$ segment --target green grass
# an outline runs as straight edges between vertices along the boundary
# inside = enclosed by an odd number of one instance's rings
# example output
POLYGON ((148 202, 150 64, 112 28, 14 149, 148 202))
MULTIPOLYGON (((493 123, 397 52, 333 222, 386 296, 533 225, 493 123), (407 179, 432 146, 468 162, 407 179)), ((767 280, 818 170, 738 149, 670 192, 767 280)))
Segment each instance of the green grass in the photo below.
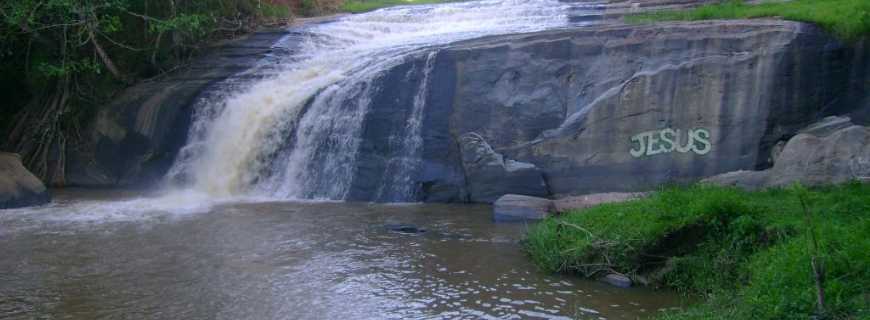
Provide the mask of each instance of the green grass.
POLYGON ((353 13, 360 13, 374 10, 390 6, 405 5, 431 4, 464 1, 462 0, 346 0, 342 7, 342 11, 353 13))
POLYGON ((870 184, 849 183, 844 185, 810 189, 775 189, 758 192, 748 192, 730 188, 703 186, 665 188, 648 198, 619 204, 610 204, 566 214, 543 221, 531 229, 525 244, 529 254, 538 265, 549 271, 571 272, 594 278, 608 272, 619 272, 653 286, 662 286, 700 297, 703 302, 686 310, 665 316, 669 319, 806 319, 815 313, 815 294, 811 263, 810 229, 818 234, 821 248, 818 254, 826 270, 827 317, 838 319, 868 319, 870 313, 870 184), (809 223, 797 195, 801 193, 810 205, 813 223, 809 223))
POLYGON ((688 20, 733 19, 744 19, 766 17, 780 17, 789 20, 814 23, 835 34, 845 40, 856 40, 867 37, 870 33, 870 1, 864 0, 795 0, 787 2, 768 2, 756 5, 746 4, 742 1, 729 1, 719 4, 707 5, 692 9, 679 11, 663 11, 626 16, 626 21, 632 23, 647 23, 661 21, 688 20))

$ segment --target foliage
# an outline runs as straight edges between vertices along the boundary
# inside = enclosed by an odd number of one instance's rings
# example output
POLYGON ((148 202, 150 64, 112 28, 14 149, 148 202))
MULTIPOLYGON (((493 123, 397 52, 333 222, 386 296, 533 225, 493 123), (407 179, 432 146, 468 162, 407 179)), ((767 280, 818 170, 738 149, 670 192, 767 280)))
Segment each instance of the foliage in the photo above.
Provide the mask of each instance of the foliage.
POLYGON ((91 111, 91 107, 107 102, 114 93, 139 79, 152 77, 182 65, 209 43, 248 32, 265 23, 285 21, 292 16, 288 5, 281 5, 265 0, 16 0, 0 2, 0 92, 6 100, 0 109, 0 131, 8 137, 0 148, 21 153, 26 166, 49 184, 62 184, 65 147, 75 142, 82 121, 91 111))
POLYGON ((533 259, 545 270, 576 272, 592 278, 603 272, 617 272, 627 274, 639 281, 668 287, 704 298, 706 303, 667 317, 681 319, 764 319, 807 318, 815 313, 815 291, 811 263, 811 229, 817 233, 820 250, 818 254, 825 267, 826 276, 827 312, 824 316, 846 319, 870 314, 868 295, 870 289, 870 227, 870 184, 850 183, 801 191, 797 189, 774 189, 757 192, 710 186, 667 187, 648 198, 625 203, 605 205, 567 214, 543 221, 530 231, 525 247, 533 259), (798 197, 799 193, 804 196, 817 218, 810 229, 798 197))
POLYGON ((635 23, 645 23, 661 21, 682 20, 740 19, 767 17, 780 17, 790 20, 814 23, 846 40, 855 40, 868 37, 870 33, 870 1, 864 0, 802 0, 766 2, 759 4, 748 4, 740 0, 731 0, 720 4, 707 5, 685 11, 664 11, 638 14, 626 17, 627 21, 635 23))
POLYGON ((439 3, 463 1, 464 0, 346 0, 341 7, 342 11, 354 13, 358 13, 370 11, 386 7, 400 5, 430 4, 439 3))

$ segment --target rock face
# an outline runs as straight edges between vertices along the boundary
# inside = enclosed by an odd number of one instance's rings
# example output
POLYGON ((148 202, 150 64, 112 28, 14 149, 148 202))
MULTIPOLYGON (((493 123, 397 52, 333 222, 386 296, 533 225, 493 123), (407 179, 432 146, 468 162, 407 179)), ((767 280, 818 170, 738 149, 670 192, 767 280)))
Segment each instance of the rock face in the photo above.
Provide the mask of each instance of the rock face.
POLYGON ((712 177, 703 181, 709 183, 736 186, 748 189, 756 189, 766 187, 781 187, 796 183, 815 185, 845 182, 851 180, 868 180, 870 176, 870 128, 854 125, 841 119, 827 119, 821 123, 811 126, 787 142, 771 169, 760 171, 738 171, 712 177))
MULTIPOLYGON (((452 85, 437 94, 453 97, 442 104, 433 101, 428 107, 434 111, 452 113, 448 127, 429 129, 450 131, 456 137, 472 131, 504 157, 536 166, 542 172, 553 195, 640 191, 668 182, 689 182, 720 173, 768 167, 772 148, 827 112, 821 106, 845 111, 848 107, 832 107, 839 102, 855 107, 854 99, 864 91, 850 90, 854 80, 867 78, 868 59, 865 53, 847 48, 809 25, 784 21, 755 20, 747 21, 679 23, 650 26, 614 26, 492 38, 460 44, 442 51, 440 58, 444 66, 435 77, 452 85)), ((467 175, 469 185, 477 178, 467 175)))
POLYGON ((521 195, 508 194, 501 197, 493 204, 493 220, 496 222, 509 222, 539 220, 546 218, 552 210, 552 201, 548 199, 521 195))
MULTIPOLYGON (((645 191, 664 183, 697 181, 708 176, 739 170, 756 170, 771 167, 772 153, 799 130, 828 114, 850 114, 870 107, 862 104, 870 77, 870 54, 862 47, 847 47, 809 24, 772 20, 656 24, 652 26, 605 26, 489 38, 456 44, 439 52, 427 106, 424 146, 461 145, 462 161, 449 152, 424 152, 426 165, 437 166, 442 172, 454 170, 465 178, 465 184, 454 184, 452 188, 468 186, 478 190, 493 190, 475 201, 485 201, 500 192, 525 193, 498 189, 508 180, 491 178, 500 174, 474 174, 482 170, 468 165, 467 154, 490 154, 483 163, 499 168, 498 157, 523 163, 542 174, 552 197, 591 193, 645 191)), ((420 177, 420 182, 450 189, 451 185, 439 184, 438 177, 420 177)))
POLYGON ((247 77, 253 76, 252 70, 258 70, 257 76, 265 76, 261 59, 273 50, 273 44, 286 35, 284 31, 257 33, 214 49, 212 53, 195 61, 189 66, 168 76, 139 84, 126 90, 111 104, 100 109, 91 125, 86 132, 86 142, 69 156, 66 184, 77 186, 143 186, 159 181, 171 165, 179 149, 185 144, 196 104, 214 102, 222 95, 235 89, 247 77))
MULTIPOLYGON (((435 48, 422 114, 420 168, 409 177, 417 200, 433 202, 491 202, 508 193, 558 198, 578 194, 646 191, 664 183, 694 182, 710 176, 742 170, 755 172, 774 166, 774 159, 798 158, 820 142, 807 137, 803 149, 784 143, 809 124, 830 115, 850 115, 859 125, 870 119, 870 50, 861 45, 847 46, 810 24, 760 19, 745 21, 719 21, 641 25, 608 24, 517 35, 494 36, 435 48)), ((219 98, 244 81, 228 81, 262 74, 263 66, 252 69, 282 33, 264 33, 221 50, 185 72, 135 87, 98 114, 84 148, 71 154, 67 180, 73 184, 93 186, 143 185, 163 177, 186 138, 194 105, 200 101, 219 98)), ((390 161, 402 151, 390 140, 402 133, 429 60, 428 52, 412 56, 373 80, 372 106, 366 111, 355 168, 346 200, 391 201, 392 197, 377 191, 391 177, 390 161)), ((858 128, 838 138, 842 142, 859 140, 858 128)), ((824 157, 842 151, 831 149, 824 157)))
POLYGON ((50 201, 50 196, 48 191, 42 182, 22 165, 20 157, 16 154, 0 152, 0 209, 15 208, 43 204, 50 201))

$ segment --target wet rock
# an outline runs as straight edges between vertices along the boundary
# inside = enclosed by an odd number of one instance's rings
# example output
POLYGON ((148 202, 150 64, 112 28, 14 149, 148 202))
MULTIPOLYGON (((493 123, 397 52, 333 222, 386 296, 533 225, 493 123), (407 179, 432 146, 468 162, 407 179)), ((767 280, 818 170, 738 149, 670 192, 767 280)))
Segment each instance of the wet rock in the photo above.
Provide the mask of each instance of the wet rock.
POLYGON ((479 135, 475 133, 468 133, 459 138, 462 157, 462 161, 469 187, 470 198, 471 202, 491 203, 500 197, 507 194, 522 194, 532 196, 548 196, 548 191, 541 172, 535 165, 508 159, 493 150, 489 144, 479 135))
MULTIPOLYGON (((870 128, 862 126, 835 124, 842 129, 817 129, 825 126, 814 125, 791 139, 786 145, 771 169, 760 171, 738 171, 715 176, 704 180, 705 183, 736 186, 748 189, 755 189, 767 187, 783 187, 795 183, 810 185, 816 185, 840 183, 852 180, 866 181, 870 175, 870 128)), ((828 118, 825 122, 831 123, 828 118)))
POLYGON ((623 275, 619 274, 611 273, 600 279, 602 281, 611 285, 622 288, 628 288, 632 286, 632 280, 627 277, 623 275))
POLYGON ((388 224, 384 226, 388 230, 394 232, 406 234, 418 234, 425 233, 426 229, 417 226, 412 224, 388 224))
POLYGON ((552 201, 548 199, 521 195, 509 194, 501 197, 493 204, 493 218, 495 222, 509 222, 538 220, 546 218, 552 209, 552 201))
POLYGON ((598 194, 593 194, 578 196, 567 197, 559 199, 553 201, 555 212, 565 212, 578 209, 583 209, 603 204, 629 201, 645 197, 647 193, 602 193, 598 194))
POLYGON ((41 181, 24 167, 18 154, 0 152, 0 209, 15 208, 44 204, 50 201, 50 196, 48 190, 41 181))

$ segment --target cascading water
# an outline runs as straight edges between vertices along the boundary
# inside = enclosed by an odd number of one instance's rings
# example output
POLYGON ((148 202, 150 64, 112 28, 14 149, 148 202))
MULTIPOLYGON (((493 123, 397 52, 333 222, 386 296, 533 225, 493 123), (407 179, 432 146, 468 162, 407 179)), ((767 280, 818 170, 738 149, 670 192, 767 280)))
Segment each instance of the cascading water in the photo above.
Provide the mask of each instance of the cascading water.
POLYGON ((183 180, 195 191, 219 197, 249 194, 298 199, 345 199, 355 170, 363 120, 370 107, 372 92, 378 89, 373 80, 381 73, 415 55, 426 57, 425 65, 418 72, 421 79, 405 124, 383 124, 402 126, 403 134, 393 137, 397 152, 387 164, 385 182, 379 188, 377 198, 392 201, 414 200, 411 174, 419 167, 422 117, 429 78, 435 59, 437 47, 452 42, 489 35, 530 32, 560 27, 568 25, 567 4, 554 0, 485 0, 428 6, 395 7, 343 18, 334 22, 308 27, 301 48, 270 74, 246 85, 235 93, 218 95, 199 104, 189 138, 169 174, 170 179, 183 180))

